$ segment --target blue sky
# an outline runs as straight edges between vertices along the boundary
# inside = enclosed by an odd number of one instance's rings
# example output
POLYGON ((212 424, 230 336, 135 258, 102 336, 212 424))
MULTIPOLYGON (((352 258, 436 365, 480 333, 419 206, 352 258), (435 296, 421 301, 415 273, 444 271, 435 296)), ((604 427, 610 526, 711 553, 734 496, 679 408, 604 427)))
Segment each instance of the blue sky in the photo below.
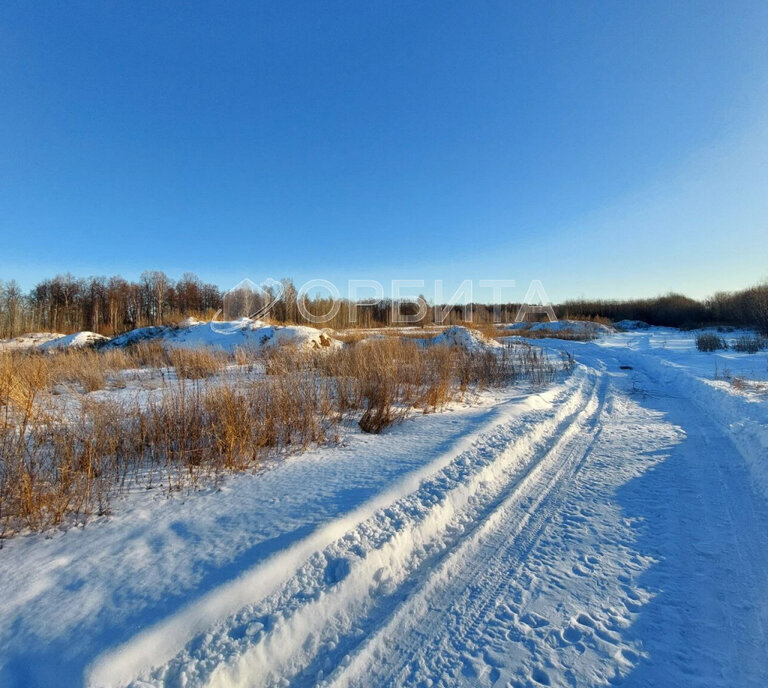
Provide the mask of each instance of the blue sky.
POLYGON ((0 5, 0 280, 18 279, 25 288, 54 273, 138 275, 143 269, 161 269, 175 277, 188 270, 225 288, 245 278, 346 279, 443 279, 447 289, 464 279, 514 279, 519 286, 509 294, 521 298, 531 279, 542 279, 550 298, 644 296, 678 289, 698 297, 768 279, 768 2, 623 2, 617 3, 415 2, 91 2, 35 3, 7 0, 0 5))

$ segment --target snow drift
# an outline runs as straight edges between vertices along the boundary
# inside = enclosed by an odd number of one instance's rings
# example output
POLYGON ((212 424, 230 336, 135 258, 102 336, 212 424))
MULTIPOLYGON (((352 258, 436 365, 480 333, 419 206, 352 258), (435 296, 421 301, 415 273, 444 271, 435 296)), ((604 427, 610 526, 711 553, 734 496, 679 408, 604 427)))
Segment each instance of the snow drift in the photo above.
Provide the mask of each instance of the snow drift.
POLYGON ((615 332, 613 328, 602 324, 588 321, 572 320, 564 319, 552 322, 518 322, 506 326, 507 330, 516 332, 557 333, 588 336, 596 337, 600 335, 609 334, 615 332))
POLYGON ((108 337, 89 331, 83 331, 69 335, 58 333, 31 333, 10 339, 0 341, 0 350, 14 350, 18 351, 36 349, 43 351, 52 351, 77 348, 93 347, 109 341, 108 337))
POLYGON ((70 335, 62 336, 52 340, 40 344, 38 348, 43 351, 49 351, 78 348, 93 347, 109 341, 108 337, 89 331, 83 331, 70 335))
POLYGON ((232 352, 238 349, 258 349, 287 345, 306 350, 329 350, 341 347, 342 343, 335 339, 329 331, 306 326, 273 326, 260 321, 245 318, 235 321, 202 322, 190 318, 175 326, 140 328, 116 337, 107 344, 106 348, 123 347, 144 341, 157 341, 170 348, 213 348, 224 351, 232 352))
POLYGON ((60 333, 39 332, 37 333, 30 333, 9 339, 0 341, 0 351, 5 350, 25 350, 39 347, 44 344, 66 336, 60 333))
POLYGON ((477 352, 502 347, 500 343, 483 335, 479 331, 460 326, 452 326, 432 339, 422 340, 431 345, 446 346, 459 348, 472 352, 477 352))

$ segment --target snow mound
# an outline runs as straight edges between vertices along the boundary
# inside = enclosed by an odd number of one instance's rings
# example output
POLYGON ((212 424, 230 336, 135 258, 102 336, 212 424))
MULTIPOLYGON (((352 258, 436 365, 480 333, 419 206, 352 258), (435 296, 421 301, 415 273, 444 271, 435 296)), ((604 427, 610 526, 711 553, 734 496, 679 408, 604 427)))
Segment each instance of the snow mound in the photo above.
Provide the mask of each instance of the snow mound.
POLYGON ((40 347, 40 345, 65 337, 65 335, 58 333, 39 332, 37 333, 30 333, 9 339, 0 340, 0 351, 5 350, 23 350, 40 347))
POLYGON ((89 331, 83 331, 71 335, 61 336, 49 341, 40 344, 38 348, 42 351, 56 351, 60 350, 93 347, 105 342, 110 341, 108 337, 89 331))
POLYGON ((494 348, 498 348, 502 346, 499 342, 488 338, 478 331, 469 329, 461 326, 452 326, 427 342, 432 345, 437 345, 454 347, 463 349, 471 352, 482 351, 494 348))
POLYGON ((249 345, 255 344, 260 347, 293 346, 303 350, 334 349, 340 348, 344 345, 332 336, 329 330, 320 330, 306 326, 278 326, 260 325, 247 330, 246 333, 252 334, 255 342, 249 341, 249 345))
POLYGON ((163 326, 147 326, 149 327, 138 328, 120 335, 110 340, 104 347, 105 349, 116 348, 123 348, 144 341, 162 338, 171 328, 163 326))
POLYGON ((511 324, 506 327, 507 330, 516 331, 547 333, 566 333, 572 335, 580 335, 595 336, 613 333, 615 330, 611 327, 596 322, 564 319, 552 322, 519 322, 511 324))
POLYGON ((213 348, 233 353, 236 349, 259 349, 285 345, 294 346, 303 350, 320 350, 340 348, 342 344, 327 331, 305 326, 272 326, 261 321, 244 318, 236 321, 220 321, 207 323, 189 319, 174 327, 150 327, 137 329, 114 338, 108 345, 109 348, 124 347, 144 341, 157 341, 170 348, 213 348))
POLYGON ((621 330, 627 331, 632 330, 643 330, 647 329, 651 326, 644 321, 636 320, 625 319, 614 323, 614 328, 621 330))

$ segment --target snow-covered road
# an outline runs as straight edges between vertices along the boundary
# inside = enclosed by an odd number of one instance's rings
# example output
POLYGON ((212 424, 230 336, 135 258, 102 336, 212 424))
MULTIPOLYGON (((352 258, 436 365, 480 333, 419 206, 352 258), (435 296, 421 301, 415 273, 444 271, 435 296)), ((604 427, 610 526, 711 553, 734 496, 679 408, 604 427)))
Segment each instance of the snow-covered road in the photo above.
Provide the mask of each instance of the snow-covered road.
MULTIPOLYGON (((11 541, 0 555, 7 577, 1 588, 2 685, 49 685, 57 670, 55 653, 33 652, 29 643, 80 644, 61 665, 60 686, 84 681, 93 685, 330 686, 514 685, 768 686, 768 503, 764 490, 766 405, 705 382, 689 349, 654 345, 650 334, 613 336, 595 343, 547 343, 573 351, 580 363, 569 379, 542 394, 499 396, 488 407, 414 419, 381 438, 350 441, 345 462, 333 465, 333 449, 279 466, 265 476, 240 476, 250 491, 293 489, 290 528, 280 535, 281 506, 249 516, 240 491, 193 497, 174 512, 177 564, 163 560, 162 547, 147 550, 145 567, 160 566, 165 573, 150 592, 137 585, 121 599, 120 586, 137 572, 114 569, 100 581, 100 597, 111 613, 71 611, 93 599, 86 586, 64 587, 85 565, 67 545, 68 532, 44 543, 11 541), (68 559, 46 570, 46 586, 25 596, 23 576, 37 580, 22 555, 43 544, 46 560, 68 559), (183 572, 204 557, 211 537, 221 537, 207 575, 183 572), (279 543, 262 553, 253 540, 262 529, 279 543), (230 529, 209 533, 226 515, 251 535, 230 529), (186 591, 175 604, 157 600, 172 593, 174 576, 186 591), (229 515, 223 500, 238 498, 229 515)), ((164 536, 163 523, 129 528, 118 518, 82 531, 93 551, 117 538, 126 549, 164 536)), ((152 504, 152 519, 161 519, 166 504, 152 504)))

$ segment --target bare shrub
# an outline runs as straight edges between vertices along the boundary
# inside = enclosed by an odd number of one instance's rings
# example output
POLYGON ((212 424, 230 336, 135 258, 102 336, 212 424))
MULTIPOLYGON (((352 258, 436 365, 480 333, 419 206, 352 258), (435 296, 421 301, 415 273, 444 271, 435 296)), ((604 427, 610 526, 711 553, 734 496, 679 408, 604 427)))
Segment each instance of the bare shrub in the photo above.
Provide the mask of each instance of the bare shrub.
POLYGON ((392 390, 388 389, 386 384, 380 384, 373 387, 371 391, 367 396, 367 407, 358 423, 360 427, 364 432, 377 434, 395 422, 396 415, 392 401, 392 390))
POLYGON ((702 333, 697 335, 696 340, 696 346, 699 351, 706 352, 711 352, 728 348, 727 343, 723 338, 713 333, 702 333))
POLYGON ((745 391, 747 388, 747 384, 745 379, 741 377, 734 377, 731 381, 731 385, 738 391, 745 391))
POLYGON ((753 354, 757 353, 766 347, 766 338, 751 336, 740 336, 732 345, 733 349, 738 352, 753 354))
POLYGON ((552 329, 540 328, 542 329, 530 329, 536 323, 529 323, 529 326, 513 331, 513 334, 521 336, 530 339, 559 339, 569 341, 591 341, 597 339, 599 334, 597 327, 588 327, 576 329, 572 328, 552 329))

